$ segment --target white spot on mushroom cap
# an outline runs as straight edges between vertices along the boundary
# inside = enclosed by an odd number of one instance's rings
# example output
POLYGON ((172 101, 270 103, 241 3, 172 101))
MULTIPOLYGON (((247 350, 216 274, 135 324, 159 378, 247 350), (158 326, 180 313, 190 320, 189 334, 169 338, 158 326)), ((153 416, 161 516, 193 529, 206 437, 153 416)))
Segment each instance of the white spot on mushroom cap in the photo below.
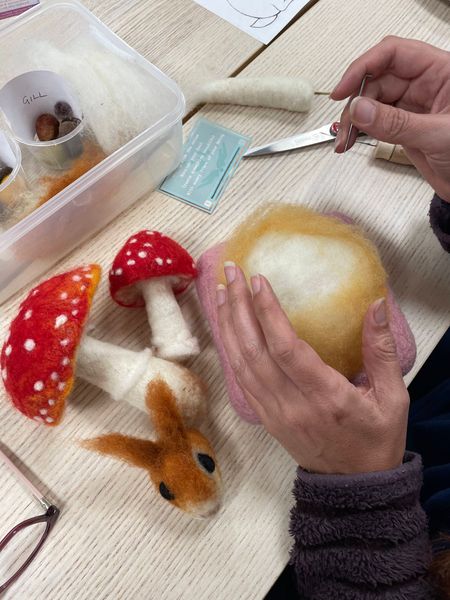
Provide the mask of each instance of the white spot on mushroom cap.
POLYGON ((162 265, 164 261, 163 260, 162 258, 158 257, 155 260, 155 261, 158 265, 162 265))
POLYGON ((91 271, 91 268, 87 266, 83 268, 82 271, 87 272, 91 271))
POLYGON ((47 409, 43 408, 39 410, 40 414, 42 415, 46 415, 48 411, 47 409))
POLYGON ((115 275, 119 276, 123 274, 123 270, 122 268, 118 268, 117 270, 116 268, 115 275))
POLYGON ((68 317, 67 316, 62 314, 57 317, 55 321, 55 328, 57 329, 63 325, 68 321, 68 317))
POLYGON ((166 260, 167 264, 172 264, 172 259, 168 258, 166 260))
POLYGON ((68 366, 66 365, 70 364, 70 359, 68 357, 64 357, 61 361, 61 364, 64 366, 68 366))
POLYGON ((63 346, 67 346, 69 344, 69 340, 68 338, 64 338, 64 339, 60 341, 60 345, 63 346))
POLYGON ((151 243, 147 242, 142 245, 145 247, 153 247, 153 245, 151 243))
POLYGON ((60 377, 58 373, 56 372, 52 372, 50 376, 53 381, 58 381, 60 377))
POLYGON ((32 339, 27 339, 24 343, 24 348, 28 351, 33 351, 36 345, 35 341, 32 339))
POLYGON ((5 382, 7 379, 7 370, 8 369, 4 368, 1 373, 2 373, 2 378, 5 382))
POLYGON ((77 282, 81 281, 81 276, 79 275, 74 275, 72 278, 72 280, 77 282))
POLYGON ((87 274, 84 276, 88 279, 92 279, 93 277, 93 275, 91 274, 87 274))
POLYGON ((43 422, 43 419, 39 416, 34 416, 33 419, 38 422, 43 422))
POLYGON ((12 350, 12 346, 10 345, 8 345, 5 350, 5 355, 8 356, 11 354, 12 350))
POLYGON ((49 423, 55 422, 54 421, 54 419, 50 417, 48 417, 44 420, 49 423))
POLYGON ((152 231, 146 231, 146 234, 149 235, 153 235, 156 233, 152 231))
POLYGON ((78 299, 80 298, 76 298, 72 300, 71 303, 75 305, 79 303, 80 300, 78 299))
POLYGON ((63 292, 60 294, 60 298, 63 300, 67 299, 68 298, 68 294, 67 292, 63 292))
POLYGON ((42 391, 44 388, 44 383, 41 381, 36 381, 34 384, 33 389, 36 391, 42 391))
POLYGON ((25 312, 24 319, 27 320, 32 316, 32 312, 34 312, 30 309, 25 312))
POLYGON ((70 313, 74 316, 75 316, 77 315, 79 311, 78 310, 74 310, 70 313))
POLYGON ((66 383, 64 382, 60 382, 58 385, 58 390, 63 391, 66 385, 66 383))
POLYGON ((129 243, 132 244, 136 243, 138 241, 136 240, 138 239, 134 238, 130 240, 129 243))
POLYGON ((127 251, 126 254, 127 256, 131 256, 132 252, 131 254, 131 251, 127 251))
POLYGON ((50 399, 49 398, 48 403, 50 406, 54 406, 55 405, 55 401, 54 399, 50 399))
POLYGON ((131 259, 127 261, 127 264, 131 266, 136 264, 135 261, 136 260, 131 259))
POLYGON ((32 293, 32 296, 34 296, 38 294, 39 293, 39 289, 35 289, 32 293))
POLYGON ((82 291, 86 290, 86 286, 84 285, 83 284, 80 288, 81 292, 82 291))
POLYGON ((143 251, 140 251, 138 254, 139 257, 142 258, 146 258, 147 256, 147 252, 143 251))

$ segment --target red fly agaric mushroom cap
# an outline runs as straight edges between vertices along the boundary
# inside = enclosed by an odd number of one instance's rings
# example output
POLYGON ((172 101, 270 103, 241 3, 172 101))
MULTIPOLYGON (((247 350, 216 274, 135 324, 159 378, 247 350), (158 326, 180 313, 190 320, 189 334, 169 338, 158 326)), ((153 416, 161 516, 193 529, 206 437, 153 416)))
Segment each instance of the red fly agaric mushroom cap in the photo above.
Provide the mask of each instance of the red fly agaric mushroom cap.
POLYGON ((140 307, 145 305, 138 283, 149 279, 166 276, 171 277, 172 285, 175 295, 183 292, 197 275, 196 267, 192 257, 183 247, 170 238, 157 231, 143 230, 129 238, 114 260, 109 276, 110 290, 112 297, 119 305, 129 307, 140 307))
POLYGON ((19 313, 10 326, 9 336, 3 346, 0 360, 3 383, 15 407, 26 416, 40 422, 53 426, 58 424, 64 411, 65 399, 69 395, 74 383, 74 369, 77 351, 89 313, 92 299, 100 279, 101 270, 98 265, 93 264, 52 277, 33 289, 21 305, 19 313))

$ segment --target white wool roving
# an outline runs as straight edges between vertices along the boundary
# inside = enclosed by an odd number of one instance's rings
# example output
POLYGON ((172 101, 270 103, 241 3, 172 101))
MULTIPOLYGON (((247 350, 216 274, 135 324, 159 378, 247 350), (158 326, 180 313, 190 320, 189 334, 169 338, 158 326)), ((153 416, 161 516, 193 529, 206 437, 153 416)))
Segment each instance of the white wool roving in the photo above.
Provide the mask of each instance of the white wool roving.
POLYGON ((5 80, 23 72, 23 65, 27 64, 27 70, 47 69, 60 75, 71 84, 78 98, 88 125, 106 154, 110 154, 158 121, 167 111, 167 106, 174 102, 173 97, 160 83, 141 67, 123 53, 119 52, 87 34, 81 33, 61 48, 50 42, 30 40, 25 52, 19 56, 8 58, 8 64, 0 68, 1 79, 5 80))
POLYGON ((311 107, 314 90, 312 83, 308 80, 303 78, 279 77, 248 78, 244 77, 232 78, 203 82, 192 88, 187 88, 188 103, 190 106, 205 103, 232 104, 282 109, 297 112, 307 112, 311 107))
POLYGON ((342 289, 358 270, 359 257, 354 248, 345 240, 334 239, 315 235, 295 235, 286 233, 268 232, 256 242, 246 260, 247 271, 251 273, 260 273, 268 279, 284 308, 289 312, 305 310, 325 304, 342 289))

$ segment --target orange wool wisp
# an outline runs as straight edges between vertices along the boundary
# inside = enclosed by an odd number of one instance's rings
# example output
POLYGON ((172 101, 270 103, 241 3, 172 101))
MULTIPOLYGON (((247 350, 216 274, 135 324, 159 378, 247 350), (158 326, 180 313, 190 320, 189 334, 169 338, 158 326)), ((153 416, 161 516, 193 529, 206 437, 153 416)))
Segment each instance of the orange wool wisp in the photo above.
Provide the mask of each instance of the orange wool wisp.
MULTIPOLYGON (((362 370, 362 358, 361 345, 363 320, 370 303, 387 295, 387 277, 376 249, 357 226, 346 224, 337 218, 320 214, 298 205, 285 204, 281 205, 271 204, 254 213, 238 227, 226 245, 223 255, 223 261, 233 261, 242 268, 247 278, 256 274, 262 274, 270 281, 297 334, 314 348, 324 361, 350 379, 362 370)), ((218 266, 218 280, 224 283, 222 261, 218 266)))

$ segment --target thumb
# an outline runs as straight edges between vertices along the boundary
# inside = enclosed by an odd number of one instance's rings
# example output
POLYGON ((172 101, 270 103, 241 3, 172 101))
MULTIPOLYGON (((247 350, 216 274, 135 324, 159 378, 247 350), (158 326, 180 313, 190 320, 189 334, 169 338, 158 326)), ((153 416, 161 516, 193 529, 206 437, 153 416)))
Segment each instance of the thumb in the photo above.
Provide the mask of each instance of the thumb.
POLYGON ((399 385, 404 388, 401 370, 397 355, 396 344, 390 329, 388 319, 386 300, 382 298, 373 303, 369 308, 366 314, 363 327, 362 342, 363 359, 365 371, 369 381, 370 387, 374 389, 376 395, 379 399, 383 397, 392 397, 399 385))
POLYGON ((411 112, 364 97, 354 97, 350 105, 350 120, 359 129, 378 140, 394 144, 400 144, 404 146, 430 152, 437 151, 447 148, 450 141, 450 136, 447 116, 442 114, 422 114, 411 112))

